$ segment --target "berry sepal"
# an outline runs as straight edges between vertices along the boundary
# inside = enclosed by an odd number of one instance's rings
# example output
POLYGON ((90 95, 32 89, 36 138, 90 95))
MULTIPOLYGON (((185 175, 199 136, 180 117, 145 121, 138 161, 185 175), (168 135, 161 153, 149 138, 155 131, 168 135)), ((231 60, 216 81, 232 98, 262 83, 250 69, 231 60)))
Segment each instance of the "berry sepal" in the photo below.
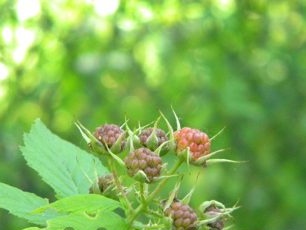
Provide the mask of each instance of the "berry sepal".
POLYGON ((199 208, 205 219, 198 222, 198 226, 203 226, 203 225, 207 226, 210 230, 220 230, 224 229, 226 219, 231 216, 230 214, 235 210, 239 208, 240 207, 235 206, 231 208, 227 208, 220 202, 213 200, 209 201, 206 201, 201 204, 199 208))
POLYGON ((90 188, 89 193, 100 194, 113 199, 118 199, 118 191, 116 188, 114 180, 113 174, 109 174, 102 176, 97 179, 90 188))
MULTIPOLYGON (((170 123, 164 114, 160 111, 161 116, 165 122, 167 126, 169 133, 169 138, 168 142, 170 142, 167 144, 168 150, 169 151, 171 151, 176 149, 176 143, 174 135, 174 131, 170 123)), ((178 130, 180 129, 180 125, 179 120, 176 114, 173 109, 174 116, 176 121, 177 128, 175 129, 178 130)))
POLYGON ((206 161, 206 166, 207 166, 219 163, 231 163, 238 164, 245 163, 248 161, 237 161, 226 159, 210 159, 206 161))
POLYGON ((128 151, 131 152, 135 150, 135 148, 139 148, 141 147, 140 140, 137 134, 136 134, 141 128, 142 130, 142 126, 135 130, 137 131, 132 131, 128 125, 126 121, 126 125, 125 125, 127 133, 128 133, 127 144, 128 142, 128 151))
POLYGON ((86 142, 90 149, 94 152, 98 154, 103 154, 107 152, 107 150, 101 142, 86 128, 85 127, 81 122, 77 121, 76 120, 75 124, 79 130, 83 138, 86 142))
POLYGON ((169 152, 169 145, 168 147, 169 140, 165 131, 160 128, 158 128, 158 124, 160 119, 160 116, 154 123, 153 127, 149 127, 145 126, 145 127, 139 129, 140 132, 139 132, 138 136, 141 146, 145 147, 151 150, 156 152, 157 148, 158 149, 159 155, 163 156, 164 155, 168 152, 169 152))
POLYGON ((160 116, 154 123, 153 129, 152 127, 150 127, 142 130, 142 131, 139 135, 140 142, 146 147, 153 151, 161 144, 162 144, 162 141, 157 134, 158 131, 163 132, 163 131, 157 128, 157 125, 160 119, 160 116))
POLYGON ((125 132, 123 132, 117 139, 115 143, 111 146, 110 150, 114 153, 117 154, 123 151, 123 150, 125 146, 125 132))
POLYGON ((143 170, 139 170, 131 177, 138 181, 144 183, 150 183, 154 181, 154 179, 150 180, 143 170))
POLYGON ((209 154, 203 156, 194 161, 191 162, 195 165, 197 165, 206 166, 218 163, 243 163, 243 161, 237 161, 226 159, 209 159, 213 156, 214 156, 219 153, 225 151, 225 149, 222 149, 215 151, 209 154))
POLYGON ((120 166, 124 167, 125 165, 124 161, 119 157, 115 154, 106 146, 107 150, 107 152, 120 166))
POLYGON ((171 192, 168 199, 163 201, 162 200, 163 210, 164 212, 168 209, 173 202, 173 201, 177 199, 177 197, 176 199, 181 183, 181 182, 183 178, 182 175, 179 181, 180 182, 177 182, 175 186, 171 192))

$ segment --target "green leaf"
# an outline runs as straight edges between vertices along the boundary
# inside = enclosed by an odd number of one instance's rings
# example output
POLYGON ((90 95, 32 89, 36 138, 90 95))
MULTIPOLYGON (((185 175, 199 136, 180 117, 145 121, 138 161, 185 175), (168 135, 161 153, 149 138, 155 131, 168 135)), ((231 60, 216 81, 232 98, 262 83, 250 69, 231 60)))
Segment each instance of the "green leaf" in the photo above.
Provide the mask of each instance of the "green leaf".
POLYGON ((46 206, 40 208, 35 211, 38 212, 45 211, 49 209, 58 211, 60 213, 83 212, 92 212, 100 210, 107 211, 111 211, 121 207, 119 202, 115 200, 96 194, 88 194, 84 195, 77 195, 64 198, 54 202, 46 206))
POLYGON ((45 228, 33 227, 30 227, 22 229, 23 230, 38 230, 47 229, 45 228))
POLYGON ((107 170, 96 157, 68 142, 60 138, 49 131, 42 122, 38 118, 33 125, 29 133, 24 135, 24 142, 25 146, 21 147, 21 151, 29 166, 36 170, 43 180, 51 186, 59 197, 65 197, 77 194, 87 194, 91 185, 96 179, 97 175, 101 176, 107 173, 107 170))
POLYGON ((6 209, 12 214, 19 217, 26 219, 30 222, 34 224, 45 225, 47 220, 51 218, 56 216, 56 213, 51 211, 37 214, 39 213, 33 213, 33 210, 37 209, 37 208, 48 204, 48 200, 31 193, 25 192, 14 187, 1 183, 0 184, 0 208, 6 209))
POLYGON ((48 221, 48 225, 47 229, 63 229, 67 228, 76 230, 89 229, 94 229, 92 230, 100 229, 104 229, 111 230, 118 229, 123 230, 128 229, 127 225, 124 219, 115 213, 108 211, 96 211, 98 212, 87 214, 89 213, 83 212, 73 213, 68 215, 59 217, 48 221))
POLYGON ((35 212, 45 212, 49 210, 53 210, 61 214, 61 216, 49 220, 47 226, 48 229, 63 229, 69 227, 75 229, 84 229, 84 225, 88 229, 97 229, 103 227, 107 229, 126 229, 126 224, 124 219, 112 211, 116 209, 121 207, 119 202, 105 197, 101 195, 93 194, 87 194, 85 195, 77 195, 64 198, 57 201, 53 203, 35 210, 35 212))

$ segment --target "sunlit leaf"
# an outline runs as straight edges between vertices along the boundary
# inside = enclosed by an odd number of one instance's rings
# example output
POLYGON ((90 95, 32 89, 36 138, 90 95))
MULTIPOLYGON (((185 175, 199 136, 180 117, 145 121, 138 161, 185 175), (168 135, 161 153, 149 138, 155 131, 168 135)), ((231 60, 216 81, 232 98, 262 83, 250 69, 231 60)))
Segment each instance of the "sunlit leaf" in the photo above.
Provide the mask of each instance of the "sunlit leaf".
POLYGON ((59 217, 48 221, 48 229, 60 229, 71 228, 76 230, 87 229, 109 229, 107 230, 118 229, 123 230, 127 229, 127 225, 123 218, 117 214, 113 212, 107 211, 98 211, 94 213, 88 213, 84 212, 74 213, 64 216, 59 217))
POLYGON ((40 197, 32 193, 26 192, 11 186, 1 183, 0 184, 0 208, 6 209, 12 214, 19 217, 23 218, 34 224, 44 225, 46 222, 46 220, 56 216, 56 213, 54 212, 33 213, 33 211, 39 207, 43 206, 48 204, 48 200, 40 197))
POLYGON ((51 133, 40 120, 36 120, 29 133, 24 135, 24 142, 25 146, 21 148, 23 155, 29 166, 36 170, 43 180, 51 186, 59 197, 65 197, 77 194, 88 194, 89 188, 96 177, 96 171, 100 175, 104 175, 107 171, 97 158, 83 150, 51 133))
POLYGON ((85 195, 77 195, 64 198, 57 201, 48 205, 42 207, 36 210, 35 212, 40 212, 45 211, 49 209, 58 211, 60 213, 85 212, 93 212, 99 210, 107 211, 111 211, 120 207, 120 203, 119 202, 112 199, 110 199, 101 195, 93 194, 87 194, 85 195))

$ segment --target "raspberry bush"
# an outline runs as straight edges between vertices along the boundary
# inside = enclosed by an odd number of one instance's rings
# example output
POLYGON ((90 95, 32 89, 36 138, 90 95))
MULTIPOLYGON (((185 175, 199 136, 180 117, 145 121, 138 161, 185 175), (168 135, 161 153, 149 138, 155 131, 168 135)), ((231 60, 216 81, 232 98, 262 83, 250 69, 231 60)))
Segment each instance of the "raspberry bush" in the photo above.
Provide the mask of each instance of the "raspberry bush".
POLYGON ((185 197, 178 197, 181 182, 186 171, 180 171, 180 167, 185 164, 189 167, 197 167, 200 173, 212 164, 223 162, 238 163, 227 159, 213 159, 211 158, 223 150, 211 151, 214 137, 210 137, 206 132, 190 127, 181 128, 175 112, 176 128, 174 128, 162 113, 161 117, 167 128, 165 131, 160 127, 161 121, 160 117, 152 126, 137 127, 133 131, 126 122, 121 126, 114 124, 102 124, 92 131, 84 127, 80 122, 75 122, 91 153, 84 151, 52 134, 40 121, 36 121, 29 134, 25 134, 25 146, 21 149, 28 164, 39 173, 43 180, 51 186, 55 192, 57 199, 54 203, 33 194, 27 193, 7 185, 0 183, 0 207, 8 210, 13 214, 26 219, 30 222, 43 228, 35 227, 29 229, 85 229, 110 229, 158 229, 195 230, 200 229, 220 230, 229 228, 227 221, 231 218, 231 214, 237 207, 226 208, 222 203, 214 200, 208 201, 203 200, 201 204, 191 206, 192 193, 196 188, 196 184, 185 197), (170 180, 178 181, 174 187, 165 193, 166 186, 170 180))

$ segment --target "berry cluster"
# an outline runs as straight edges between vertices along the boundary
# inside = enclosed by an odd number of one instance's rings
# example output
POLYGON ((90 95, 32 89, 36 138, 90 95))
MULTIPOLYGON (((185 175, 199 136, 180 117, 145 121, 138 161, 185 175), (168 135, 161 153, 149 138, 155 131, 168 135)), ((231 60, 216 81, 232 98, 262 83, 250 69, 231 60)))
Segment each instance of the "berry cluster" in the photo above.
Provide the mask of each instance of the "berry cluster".
POLYGON ((92 133, 79 123, 77 124, 83 136, 93 151, 108 168, 111 174, 100 176, 90 189, 89 193, 97 193, 121 201, 126 208, 125 213, 130 229, 165 229, 169 228, 180 230, 192 230, 201 229, 222 230, 226 226, 225 221, 229 215, 236 207, 230 208, 226 208, 219 202, 206 201, 201 204, 199 209, 193 209, 188 205, 191 195, 189 194, 181 200, 177 199, 177 194, 180 184, 179 182, 170 193, 166 201, 161 202, 160 192, 171 178, 182 178, 184 172, 179 172, 179 168, 183 164, 198 166, 202 167, 217 162, 235 162, 224 159, 209 159, 221 150, 211 152, 211 143, 214 138, 210 138, 206 133, 198 129, 187 127, 181 128, 176 114, 174 113, 176 119, 177 127, 175 131, 162 113, 161 116, 164 120, 168 130, 166 131, 159 127, 159 118, 152 127, 141 127, 133 131, 129 128, 126 121, 122 127, 114 124, 105 124, 100 126, 92 133), (163 156, 170 153, 176 159, 176 163, 169 170, 168 165, 163 156), (148 220, 148 223, 142 223, 142 227, 139 227, 142 220, 148 220), (152 187, 149 185, 156 184, 152 187))

